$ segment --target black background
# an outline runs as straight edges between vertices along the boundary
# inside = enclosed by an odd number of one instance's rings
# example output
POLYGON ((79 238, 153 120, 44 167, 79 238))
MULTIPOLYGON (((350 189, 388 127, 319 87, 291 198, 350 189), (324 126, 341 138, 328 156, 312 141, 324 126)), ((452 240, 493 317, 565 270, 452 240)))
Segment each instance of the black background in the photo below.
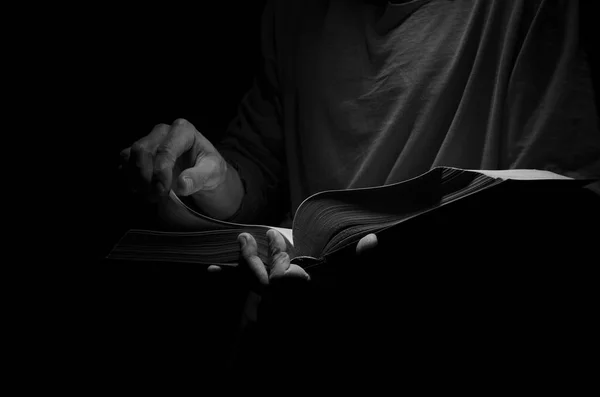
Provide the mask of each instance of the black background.
POLYGON ((23 81, 28 89, 19 89, 31 121, 23 136, 42 153, 29 156, 39 177, 37 190, 22 195, 35 222, 21 221, 23 246, 19 252, 33 265, 19 265, 23 275, 11 302, 26 303, 16 314, 23 322, 24 349, 36 355, 34 366, 49 375, 53 382, 73 384, 79 381, 95 385, 114 385, 124 380, 149 385, 174 376, 190 381, 220 375, 229 359, 228 349, 235 335, 233 326, 239 320, 240 298, 244 290, 235 277, 225 274, 208 277, 205 270, 187 266, 154 266, 110 263, 103 259, 126 230, 138 226, 140 203, 131 197, 124 188, 118 172, 119 152, 150 132, 157 123, 171 123, 178 118, 185 118, 210 139, 218 139, 234 116, 240 100, 251 86, 256 71, 260 66, 260 20, 265 1, 240 2, 201 2, 185 7, 170 5, 119 6, 104 4, 69 7, 46 6, 47 11, 36 8, 35 21, 23 26, 38 24, 30 46, 14 42, 20 56, 26 57, 23 81), (35 87, 35 96, 28 90, 35 87))
MULTIPOLYGON (((265 2, 204 2, 192 8, 156 8, 146 17, 124 16, 113 21, 119 34, 111 34, 111 40, 98 39, 100 72, 95 83, 103 98, 109 99, 102 107, 101 117, 94 117, 106 139, 102 139, 100 156, 101 176, 98 193, 100 200, 94 207, 95 223, 105 225, 99 229, 92 253, 104 255, 127 228, 136 226, 132 208, 140 204, 130 199, 120 186, 116 169, 119 151, 146 134, 158 123, 170 123, 179 118, 187 119, 210 140, 218 139, 236 113, 239 102, 250 87, 257 68, 261 66, 260 47, 260 19, 265 2)), ((96 324, 104 328, 105 341, 101 346, 132 362, 138 374, 154 373, 161 376, 168 374, 196 376, 200 373, 218 375, 229 361, 229 346, 235 336, 235 324, 239 319, 241 288, 239 280, 227 274, 208 277, 204 269, 187 266, 129 266, 100 262, 100 268, 91 274, 89 285, 95 285, 99 294, 94 300, 98 315, 96 324)), ((125 373, 133 370, 130 365, 118 366, 125 373)), ((99 358, 108 359, 105 351, 98 350, 99 358)))

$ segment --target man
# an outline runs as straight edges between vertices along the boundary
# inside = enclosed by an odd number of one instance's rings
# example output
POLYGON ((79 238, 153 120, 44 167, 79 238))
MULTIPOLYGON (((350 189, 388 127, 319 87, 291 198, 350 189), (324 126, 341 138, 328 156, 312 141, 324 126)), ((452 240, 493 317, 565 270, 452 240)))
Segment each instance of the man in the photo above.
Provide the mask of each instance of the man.
MULTIPOLYGON (((131 172, 138 177, 136 187, 151 195, 165 195, 171 188, 187 204, 212 217, 242 223, 258 223, 289 226, 291 216, 304 198, 318 191, 383 185, 406 180, 439 165, 478 169, 538 168, 580 178, 600 177, 600 140, 589 69, 578 41, 579 3, 542 1, 422 0, 393 2, 348 0, 270 1, 263 15, 262 52, 265 66, 241 104, 237 115, 219 142, 210 142, 185 119, 158 126, 122 153, 131 172)), ((274 256, 268 266, 256 260, 252 235, 241 235, 242 251, 257 278, 267 285, 270 278, 293 277, 306 280, 308 275, 277 248, 277 233, 270 233, 274 256)), ((372 234, 358 245, 369 248, 378 244, 372 234)))

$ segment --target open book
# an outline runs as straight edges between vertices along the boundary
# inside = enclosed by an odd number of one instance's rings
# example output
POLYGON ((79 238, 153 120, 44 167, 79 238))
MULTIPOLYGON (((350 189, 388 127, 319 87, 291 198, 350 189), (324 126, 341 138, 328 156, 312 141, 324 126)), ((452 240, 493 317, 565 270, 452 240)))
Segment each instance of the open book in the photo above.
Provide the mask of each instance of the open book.
POLYGON ((404 222, 465 198, 507 183, 515 184, 515 192, 519 191, 519 186, 546 183, 584 186, 581 181, 547 171, 533 170, 466 170, 448 167, 436 167, 421 175, 405 181, 380 187, 325 191, 313 195, 304 200, 295 212, 292 229, 287 229, 261 225, 240 224, 221 221, 203 215, 186 206, 172 191, 169 196, 171 216, 179 214, 189 228, 199 231, 171 232, 130 229, 120 240, 109 254, 107 259, 190 263, 210 265, 236 266, 241 255, 237 237, 241 232, 250 232, 258 243, 258 254, 264 262, 268 261, 268 247, 266 231, 272 228, 279 230, 285 238, 291 260, 306 268, 320 264, 329 255, 357 242, 368 233, 378 233, 390 228, 398 227, 404 222))

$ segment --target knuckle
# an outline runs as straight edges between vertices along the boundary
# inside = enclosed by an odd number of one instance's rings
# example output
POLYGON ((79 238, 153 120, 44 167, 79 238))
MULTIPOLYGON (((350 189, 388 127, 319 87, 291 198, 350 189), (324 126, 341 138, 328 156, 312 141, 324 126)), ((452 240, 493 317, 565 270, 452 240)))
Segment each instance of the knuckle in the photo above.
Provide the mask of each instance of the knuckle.
POLYGON ((139 140, 139 141, 134 142, 132 146, 131 147, 131 152, 133 152, 137 154, 148 152, 148 148, 146 144, 143 140, 139 140))
POLYGON ((156 177, 162 175, 163 175, 163 171, 169 168, 173 163, 168 160, 169 159, 161 158, 163 159, 158 159, 154 162, 153 171, 153 176, 156 177))
POLYGON ((169 154, 170 146, 167 142, 164 142, 157 146, 156 150, 156 154, 161 156, 169 154))
POLYGON ((213 165, 212 169, 212 173, 216 175, 224 175, 227 170, 227 166, 225 161, 221 158, 218 156, 210 156, 212 160, 213 165))
POLYGON ((172 146, 170 143, 166 142, 161 144, 157 147, 156 153, 157 157, 160 161, 173 162, 176 160, 172 152, 172 146))
POLYGON ((186 119, 182 118, 177 118, 173 123, 173 125, 184 125, 189 123, 186 119))
POLYGON ((154 126, 153 130, 161 130, 169 128, 169 125, 164 123, 159 123, 154 126))
POLYGON ((169 168, 169 167, 172 163, 167 160, 159 160, 155 162, 154 166, 153 175, 155 177, 162 176, 166 175, 162 172, 169 168))
POLYGON ((269 247, 269 253, 274 259, 278 257, 282 253, 280 248, 274 242, 270 242, 269 247))

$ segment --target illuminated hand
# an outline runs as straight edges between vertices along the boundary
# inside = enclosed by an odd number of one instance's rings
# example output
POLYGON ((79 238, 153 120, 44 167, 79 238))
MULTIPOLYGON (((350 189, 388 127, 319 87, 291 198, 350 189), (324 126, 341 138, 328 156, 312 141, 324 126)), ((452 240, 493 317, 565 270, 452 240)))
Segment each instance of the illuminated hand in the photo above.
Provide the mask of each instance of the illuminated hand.
MULTIPOLYGON (((241 247, 242 256, 252 275, 259 285, 264 286, 281 279, 297 279, 309 281, 310 277, 306 271, 301 267, 290 262, 290 258, 286 250, 287 247, 283 235, 275 229, 271 229, 267 231, 267 237, 269 244, 269 260, 265 265, 258 255, 258 246, 256 241, 252 235, 248 233, 241 233, 238 237, 241 247)), ((369 234, 361 239, 357 244, 356 249, 356 254, 360 255, 377 246, 378 242, 377 238, 375 234, 369 234)), ((218 270, 218 267, 212 266, 210 270, 218 270)))

